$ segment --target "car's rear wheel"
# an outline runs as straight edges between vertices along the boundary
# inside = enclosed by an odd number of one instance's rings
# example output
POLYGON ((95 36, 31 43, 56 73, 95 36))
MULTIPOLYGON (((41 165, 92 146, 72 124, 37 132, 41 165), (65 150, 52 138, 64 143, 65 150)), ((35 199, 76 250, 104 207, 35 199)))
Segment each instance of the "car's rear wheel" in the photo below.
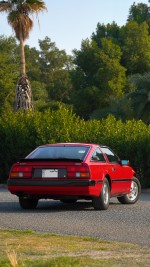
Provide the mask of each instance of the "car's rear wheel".
POLYGON ((120 203, 125 204, 132 204, 136 203, 139 198, 141 191, 141 186, 139 180, 135 177, 134 177, 131 183, 130 193, 123 196, 117 198, 120 203))
POLYGON ((35 209, 36 208, 38 203, 38 199, 31 198, 22 196, 20 196, 19 199, 19 203, 21 207, 21 208, 26 209, 35 209))
POLYGON ((103 184, 102 190, 99 197, 95 197, 92 199, 92 203, 95 210, 107 210, 109 206, 110 196, 110 188, 108 180, 105 177, 103 184))

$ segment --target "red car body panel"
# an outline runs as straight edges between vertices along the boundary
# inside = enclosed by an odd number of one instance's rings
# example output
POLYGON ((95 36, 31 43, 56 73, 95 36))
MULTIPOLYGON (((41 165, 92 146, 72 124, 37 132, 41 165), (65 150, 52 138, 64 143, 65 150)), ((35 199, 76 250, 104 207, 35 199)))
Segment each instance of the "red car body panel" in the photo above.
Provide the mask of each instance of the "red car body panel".
POLYGON ((39 198, 44 198, 61 199, 61 197, 67 197, 88 198, 97 197, 100 195, 103 183, 105 177, 107 177, 110 185, 110 196, 119 196, 130 192, 131 183, 135 172, 129 165, 122 165, 119 161, 116 163, 109 162, 107 155, 102 152, 105 162, 102 162, 91 159, 95 149, 101 149, 101 146, 94 144, 74 143, 65 143, 63 144, 43 145, 42 148, 47 147, 90 147, 83 161, 79 162, 75 160, 67 161, 63 159, 58 161, 45 159, 46 160, 34 159, 30 160, 30 153, 29 159, 18 162, 13 165, 10 171, 8 182, 8 190, 13 194, 19 195, 36 196, 39 198), (41 174, 47 175, 50 170, 51 174, 51 177, 42 177, 41 174), (52 177, 53 175, 57 177, 52 177))

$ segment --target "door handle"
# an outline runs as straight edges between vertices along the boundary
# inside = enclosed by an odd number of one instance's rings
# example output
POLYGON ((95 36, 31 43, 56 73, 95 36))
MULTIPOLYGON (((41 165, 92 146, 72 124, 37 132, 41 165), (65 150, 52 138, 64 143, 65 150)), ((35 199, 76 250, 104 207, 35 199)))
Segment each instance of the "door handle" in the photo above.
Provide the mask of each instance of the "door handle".
POLYGON ((115 172, 117 170, 114 168, 112 168, 112 171, 115 172))

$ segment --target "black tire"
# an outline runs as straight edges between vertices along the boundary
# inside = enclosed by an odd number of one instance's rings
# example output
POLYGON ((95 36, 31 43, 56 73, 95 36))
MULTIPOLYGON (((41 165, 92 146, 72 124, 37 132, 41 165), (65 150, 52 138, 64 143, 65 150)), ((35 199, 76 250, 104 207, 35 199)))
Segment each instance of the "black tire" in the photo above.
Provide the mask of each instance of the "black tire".
POLYGON ((19 198, 19 203, 22 209, 35 209, 36 208, 38 203, 38 199, 35 199, 21 196, 19 198))
POLYGON ((105 177, 103 184, 101 192, 99 197, 95 197, 92 199, 92 203, 95 210, 107 210, 109 206, 110 196, 110 188, 108 180, 105 177))
POLYGON ((77 202, 77 199, 61 199, 60 201, 65 204, 73 204, 77 202))
POLYGON ((136 177, 133 177, 133 179, 131 185, 130 193, 120 197, 117 197, 118 201, 123 204, 133 204, 137 202, 141 193, 141 185, 139 181, 136 177))

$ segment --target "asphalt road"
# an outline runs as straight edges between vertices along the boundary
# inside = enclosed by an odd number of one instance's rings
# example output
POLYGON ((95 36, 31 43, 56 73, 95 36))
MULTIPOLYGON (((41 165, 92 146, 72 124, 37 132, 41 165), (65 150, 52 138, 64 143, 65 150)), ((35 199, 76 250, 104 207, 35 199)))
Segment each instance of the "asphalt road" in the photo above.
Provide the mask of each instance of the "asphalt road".
POLYGON ((58 201, 48 200, 40 200, 37 209, 31 211, 23 210, 19 206, 17 197, 9 193, 6 188, 0 188, 0 228, 26 230, 28 229, 36 231, 54 233, 66 235, 74 235, 95 237, 106 240, 115 240, 119 241, 140 244, 150 248, 150 192, 147 191, 141 194, 139 201, 133 205, 122 205, 114 198, 112 198, 108 211, 95 211, 92 206, 91 202, 87 202, 79 201, 75 204, 64 204, 58 201))

